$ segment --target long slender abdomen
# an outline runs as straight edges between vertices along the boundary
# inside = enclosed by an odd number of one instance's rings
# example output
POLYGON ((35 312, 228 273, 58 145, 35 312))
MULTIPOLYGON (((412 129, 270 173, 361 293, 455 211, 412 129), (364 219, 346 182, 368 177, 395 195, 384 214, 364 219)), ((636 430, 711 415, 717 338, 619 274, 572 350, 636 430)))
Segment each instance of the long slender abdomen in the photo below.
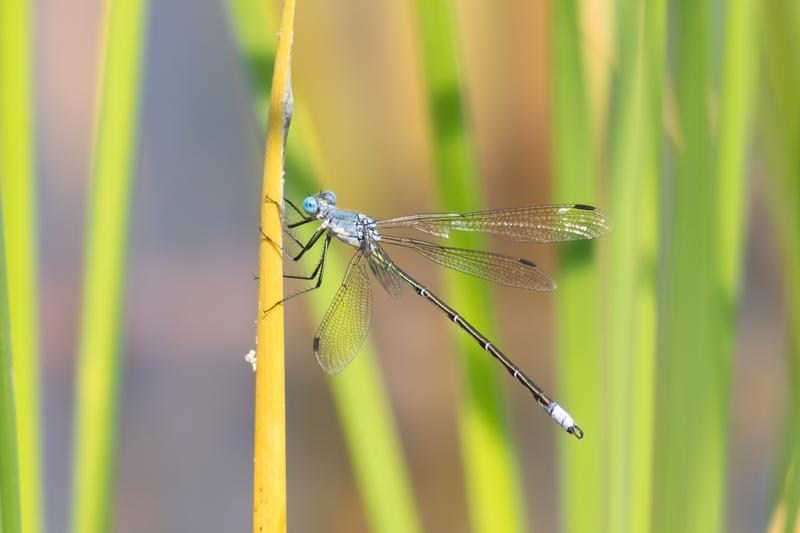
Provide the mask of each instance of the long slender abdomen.
POLYGON ((413 288, 421 296, 433 304, 439 309, 453 322, 475 339, 481 347, 499 361, 514 378, 533 395, 536 400, 545 410, 562 428, 579 439, 583 439, 583 432, 575 423, 571 416, 558 404, 552 401, 534 381, 530 378, 507 356, 484 335, 440 298, 431 292, 425 287, 398 268, 397 270, 402 279, 413 288))

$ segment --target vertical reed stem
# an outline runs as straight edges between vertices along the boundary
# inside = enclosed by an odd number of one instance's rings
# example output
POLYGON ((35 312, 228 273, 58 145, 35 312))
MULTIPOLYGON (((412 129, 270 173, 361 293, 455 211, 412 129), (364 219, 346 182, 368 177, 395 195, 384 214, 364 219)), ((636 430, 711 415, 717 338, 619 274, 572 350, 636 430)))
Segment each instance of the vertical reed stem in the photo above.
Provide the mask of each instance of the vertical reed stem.
POLYGON ((657 531, 715 532, 721 529, 724 516, 727 409, 730 354, 721 348, 718 336, 726 333, 719 328, 717 298, 720 285, 716 271, 720 257, 720 243, 717 237, 717 199, 714 182, 715 155, 709 109, 709 88, 714 87, 711 74, 714 54, 711 3, 681 0, 674 4, 676 40, 673 57, 677 117, 680 134, 675 150, 675 172, 667 187, 672 219, 664 226, 665 246, 663 286, 662 354, 660 401, 666 413, 661 419, 656 457, 658 483, 654 500, 657 531))
POLYGON ((760 4, 763 21, 761 36, 764 45, 763 96, 760 100, 764 114, 762 127, 766 137, 765 147, 768 159, 768 172, 771 207, 770 212, 774 220, 783 258, 785 306, 788 314, 788 339, 787 384, 790 391, 789 404, 784 423, 780 429, 778 437, 782 438, 783 456, 776 471, 776 492, 773 512, 768 529, 769 533, 789 533, 797 530, 800 525, 800 177, 800 102, 797 97, 800 91, 800 7, 797 3, 780 0, 768 0, 760 4))
POLYGON ((665 38, 665 2, 661 0, 617 0, 617 43, 618 67, 614 81, 609 152, 610 204, 614 230, 609 236, 611 251, 609 274, 608 416, 609 532, 646 531, 651 528, 653 437, 655 425, 656 308, 657 288, 659 197, 661 168, 662 122, 661 115, 665 38))
POLYGON ((43 526, 40 383, 37 320, 37 296, 36 283, 38 270, 36 249, 38 240, 36 213, 35 148, 33 101, 33 40, 31 18, 31 2, 27 0, 0 0, 0 185, 2 200, 3 226, 8 230, 4 236, 7 274, 9 321, 13 340, 13 361, 19 466, 19 482, 22 531, 26 533, 39 533, 43 526))
POLYGON ((11 345, 5 259, 3 251, 2 219, 0 219, 0 530, 4 533, 20 533, 20 499, 18 469, 17 438, 11 345))
MULTIPOLYGON (((593 241, 581 241, 564 246, 560 259, 559 289, 556 294, 557 390, 559 400, 579 422, 586 432, 586 439, 579 444, 573 439, 559 439, 560 461, 560 492, 562 529, 567 532, 603 531, 607 522, 603 469, 606 441, 601 407, 604 400, 599 318, 599 283, 593 241)), ((577 0, 557 0, 552 3, 552 42, 553 148, 553 194, 557 202, 595 204, 597 199, 597 187, 594 146, 579 27, 577 0)))
POLYGON ((261 200, 261 228, 272 242, 261 239, 259 250, 259 271, 257 337, 257 364, 255 393, 254 492, 254 512, 253 533, 278 533, 286 531, 286 442, 285 407, 284 329, 282 304, 265 313, 275 302, 283 299, 282 255, 278 247, 282 245, 282 227, 280 206, 283 202, 283 178, 286 141, 293 108, 290 73, 295 4, 294 0, 285 0, 276 54, 268 116, 263 181, 263 196, 261 200))
POLYGON ((87 226, 87 243, 85 257, 76 401, 76 420, 73 473, 74 499, 72 528, 75 533, 100 533, 112 530, 111 515, 114 499, 113 485, 117 426, 116 420, 121 380, 121 336, 129 221, 136 150, 141 79, 141 59, 145 41, 148 2, 144 0, 109 0, 106 5, 100 110, 94 137, 94 157, 87 226))
MULTIPOLYGON (((524 531, 525 517, 515 447, 512 439, 500 380, 505 378, 492 359, 462 332, 449 328, 459 350, 462 382, 459 409, 459 425, 463 464, 472 530, 479 533, 524 531)), ((452 0, 417 0, 416 5, 426 97, 428 102, 439 205, 448 212, 472 211, 480 208, 479 182, 464 100, 464 81, 459 68, 458 41, 452 0)), ((482 330, 491 334, 490 291, 483 282, 472 280, 453 272, 443 272, 448 301, 482 330)), ((484 238, 474 235, 452 235, 448 244, 466 248, 483 248, 484 238)))

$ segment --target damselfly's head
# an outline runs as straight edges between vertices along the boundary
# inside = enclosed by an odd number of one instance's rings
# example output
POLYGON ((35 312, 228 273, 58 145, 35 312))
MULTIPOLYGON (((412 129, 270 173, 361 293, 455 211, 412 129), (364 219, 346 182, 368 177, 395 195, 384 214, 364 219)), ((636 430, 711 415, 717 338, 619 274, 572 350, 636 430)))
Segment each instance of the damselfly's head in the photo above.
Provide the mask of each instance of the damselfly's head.
POLYGON ((306 197, 303 203, 303 208, 306 213, 312 216, 317 216, 326 212, 330 207, 334 207, 336 203, 336 195, 331 191, 324 191, 316 195, 306 197))

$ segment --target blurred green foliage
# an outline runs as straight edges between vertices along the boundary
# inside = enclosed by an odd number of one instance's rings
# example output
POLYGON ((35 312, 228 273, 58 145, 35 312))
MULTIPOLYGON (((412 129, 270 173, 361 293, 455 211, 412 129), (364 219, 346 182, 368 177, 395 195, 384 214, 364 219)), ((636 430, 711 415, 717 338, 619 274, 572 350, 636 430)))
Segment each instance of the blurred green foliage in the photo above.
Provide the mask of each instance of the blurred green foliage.
POLYGON ((645 531, 649 529, 653 502, 652 490, 655 417, 657 298, 659 235, 659 181, 662 165, 661 149, 663 136, 662 107, 666 36, 666 1, 618 1, 616 15, 616 42, 619 64, 612 81, 608 140, 608 195, 614 229, 610 235, 608 283, 606 290, 609 326, 608 347, 608 410, 615 415, 608 417, 608 531, 645 531))
MULTIPOLYGON (((556 298, 557 389, 553 393, 560 403, 571 412, 586 433, 586 438, 577 445, 572 439, 558 439, 559 452, 560 516, 564 531, 577 532, 596 530, 607 520, 603 466, 605 462, 606 431, 603 416, 605 393, 603 386, 603 364, 600 351, 600 283, 595 254, 596 242, 580 241, 561 248, 559 282, 556 298)), ((579 2, 575 0, 553 2, 551 24, 552 67, 551 78, 553 103, 552 112, 552 139, 553 195, 557 203, 598 204, 598 182, 595 167, 595 141, 592 137, 593 125, 589 105, 589 95, 580 35, 579 2)))
POLYGON ((43 503, 40 387, 37 306, 38 298, 37 224, 35 167, 34 102, 34 68, 32 3, 27 0, 1 0, 0 5, 0 194, 2 206, 8 293, 7 298, 10 332, 13 339, 11 358, 13 362, 13 379, 15 395, 21 524, 23 533, 39 533, 43 526, 43 503))
POLYGON ((553 20, 554 176, 557 200, 608 203, 615 230, 610 237, 610 255, 567 250, 562 264, 559 327, 561 374, 566 396, 576 416, 596 415, 586 423, 599 426, 597 452, 573 450, 565 443, 562 467, 562 520, 569 531, 724 531, 729 391, 736 323, 749 148, 749 127, 755 54, 751 53, 757 21, 753 2, 730 2, 717 20, 709 3, 676 1, 669 3, 619 0, 613 3, 616 52, 609 103, 594 112, 586 107, 587 95, 597 91, 586 81, 578 4, 557 3, 553 20), (608 132, 593 136, 592 117, 607 116, 608 132), (608 459, 586 458, 591 453, 605 453, 608 459), (587 147, 599 146, 601 156, 593 156, 587 147), (668 54, 666 35, 681 35, 670 42, 668 54), (669 139, 664 130, 668 123, 673 127, 669 139))
POLYGON ((143 50, 146 39, 148 4, 147 0, 111 0, 106 4, 105 35, 102 52, 102 77, 98 120, 94 136, 93 170, 87 219, 87 244, 85 252, 80 340, 79 338, 74 443, 72 530, 77 533, 99 533, 112 529, 118 417, 118 404, 121 393, 121 349, 123 305, 126 285, 128 240, 141 98, 143 50))
MULTIPOLYGON (((0 231, 0 529, 4 532, 17 533, 21 531, 19 473, 17 449, 17 436, 11 343, 11 334, 9 320, 8 293, 6 279, 5 255, 2 251, 2 231, 0 231)), ((2 230, 2 222, 0 222, 0 230, 2 230)))
POLYGON ((800 7, 797 3, 778 0, 768 0, 763 3, 762 25, 763 55, 762 73, 761 130, 764 135, 763 145, 766 153, 773 221, 782 251, 785 303, 788 314, 789 340, 789 359, 787 363, 787 374, 790 385, 789 408, 786 413, 782 441, 782 456, 775 474, 775 506, 770 526, 771 533, 797 531, 800 501, 800 376, 800 101, 797 97, 800 92, 800 7))
MULTIPOLYGON (((525 519, 515 446, 511 436, 505 402, 499 379, 506 379, 493 359, 463 332, 444 324, 457 345, 461 372, 461 387, 458 418, 468 506, 473 530, 482 533, 523 531, 525 519)), ((438 204, 443 212, 467 212, 481 210, 482 196, 464 103, 465 82, 459 68, 459 50, 453 11, 455 3, 450 0, 417 0, 416 6, 420 46, 419 51, 428 108, 438 204)), ((442 272, 446 301, 492 338, 498 339, 491 317, 490 288, 481 280, 471 279, 456 272, 442 272)), ((469 249, 484 249, 487 241, 480 234, 450 235, 447 245, 469 249)))

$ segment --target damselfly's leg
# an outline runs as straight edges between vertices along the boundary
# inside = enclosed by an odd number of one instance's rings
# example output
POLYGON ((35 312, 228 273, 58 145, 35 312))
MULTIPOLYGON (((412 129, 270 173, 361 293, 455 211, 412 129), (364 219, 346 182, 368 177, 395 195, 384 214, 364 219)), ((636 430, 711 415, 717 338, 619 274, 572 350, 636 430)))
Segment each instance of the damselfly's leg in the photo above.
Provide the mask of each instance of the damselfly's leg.
MULTIPOLYGON (((299 241, 289 230, 290 229, 318 220, 316 217, 305 217, 296 206, 288 198, 283 199, 299 214, 304 218, 297 223, 287 224, 283 229, 301 249, 295 257, 288 253, 272 239, 264 233, 260 227, 259 230, 262 236, 285 255, 294 261, 298 261, 307 251, 313 247, 325 231, 328 225, 322 224, 315 232, 306 244, 299 241)), ((269 195, 265 195, 265 200, 273 204, 278 208, 281 220, 285 221, 282 205, 273 199, 269 195)))
POLYGON ((284 278, 314 280, 316 277, 316 282, 313 286, 304 288, 285 297, 272 305, 263 312, 265 316, 278 305, 283 303, 293 298, 317 289, 322 285, 326 261, 328 247, 332 237, 328 234, 323 244, 323 250, 320 260, 311 275, 309 276, 284 275, 284 278))
MULTIPOLYGON (((289 228, 295 228, 318 219, 316 217, 310 216, 304 213, 292 202, 287 198, 284 197, 284 201, 290 205, 297 214, 301 217, 301 221, 285 225, 289 228)), ((279 210, 281 220, 285 222, 285 213, 282 205, 268 195, 265 195, 265 201, 274 204, 279 210)))
POLYGON ((288 229, 284 227, 283 230, 292 240, 294 243, 301 247, 303 246, 303 243, 288 229))
MULTIPOLYGON (((262 237, 276 248, 281 251, 283 255, 296 262, 297 262, 300 256, 293 256, 263 232, 263 230, 259 227, 259 231, 262 237)), ((324 258, 324 250, 320 260, 311 275, 307 276, 303 275, 290 275, 284 274, 283 278, 312 280, 315 278, 317 273, 324 258)), ((284 228, 284 232, 288 234, 296 244, 306 251, 314 246, 312 243, 303 243, 294 236, 291 232, 284 228)), ((258 280, 258 275, 253 278, 258 280)))
MULTIPOLYGON (((327 249, 328 243, 326 241, 319 261, 310 275, 304 275, 284 274, 283 278, 291 279, 310 280, 314 280, 322 267, 323 263, 325 259, 325 254, 327 249)), ((295 240, 300 246, 304 245, 295 239, 295 240)))
MULTIPOLYGON (((305 245, 302 245, 300 252, 292 258, 293 261, 297 261, 308 251, 313 248, 323 234, 327 233, 327 224, 323 224, 318 228, 305 245)), ((326 239, 326 242, 330 240, 331 239, 326 239)))
POLYGON ((284 196, 284 201, 292 207, 295 212, 304 220, 310 218, 307 214, 301 211, 292 201, 285 197, 284 196))
MULTIPOLYGON (((294 256, 288 252, 281 246, 267 235, 265 233, 261 227, 259 227, 259 231, 263 239, 268 242, 285 256, 290 259, 294 259, 294 256)), ((294 235, 285 228, 283 228, 283 231, 288 234, 295 243, 302 248, 305 245, 297 239, 294 235)))
POLYGON ((304 275, 284 274, 283 278, 291 279, 308 280, 314 280, 322 267, 323 263, 325 259, 325 255, 327 248, 327 238, 323 247, 323 251, 319 261, 310 275, 304 275))
POLYGON ((292 239, 302 248, 297 255, 292 255, 287 252, 272 239, 264 233, 264 231, 259 227, 259 231, 264 239, 268 241, 285 255, 296 262, 308 251, 316 244, 319 239, 327 230, 327 225, 323 224, 316 230, 307 243, 303 243, 296 239, 294 235, 287 231, 292 239))
POLYGON ((319 220, 315 217, 310 217, 295 223, 287 224, 287 228, 288 228, 292 229, 314 221, 319 220))
MULTIPOLYGON (((303 244, 287 229, 284 223, 285 219, 283 207, 280 203, 271 198, 269 195, 265 195, 265 201, 275 205, 278 209, 283 231, 298 245, 302 248, 303 244)), ((260 226, 259 231, 262 237, 288 258, 292 258, 294 257, 281 246, 267 235, 260 226)), ((296 210, 296 208, 292 203, 292 207, 296 210)))

